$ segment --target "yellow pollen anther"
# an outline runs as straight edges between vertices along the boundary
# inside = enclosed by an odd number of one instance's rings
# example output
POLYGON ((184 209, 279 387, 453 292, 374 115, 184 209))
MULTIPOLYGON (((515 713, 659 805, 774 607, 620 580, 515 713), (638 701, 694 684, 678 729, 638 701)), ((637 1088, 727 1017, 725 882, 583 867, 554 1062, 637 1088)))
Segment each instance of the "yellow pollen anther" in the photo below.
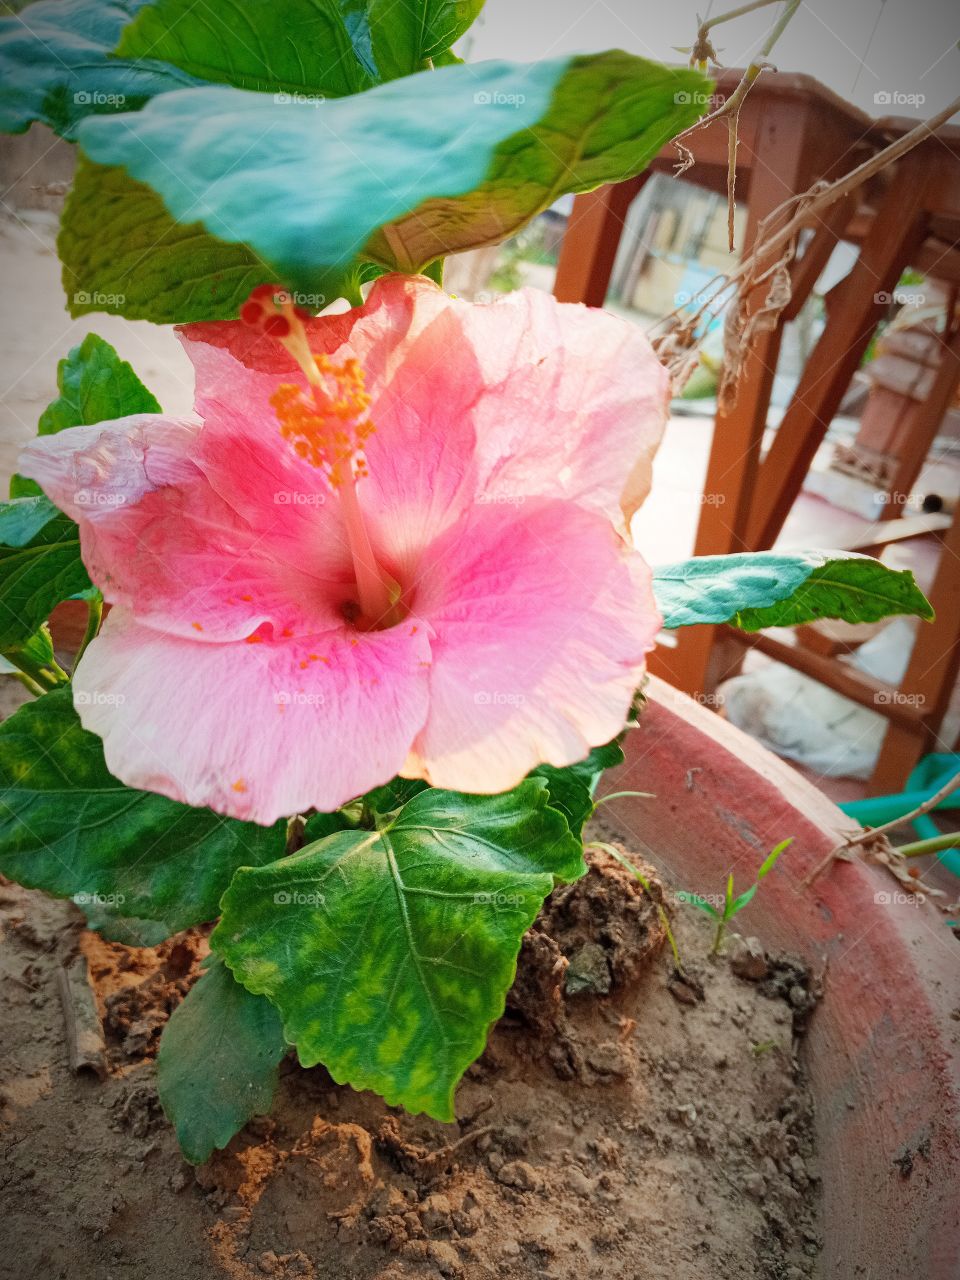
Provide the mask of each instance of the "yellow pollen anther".
POLYGON ((279 419, 281 433, 299 456, 324 473, 332 487, 339 488, 347 477, 347 467, 355 479, 369 474, 363 447, 376 428, 366 415, 371 400, 365 388, 364 373, 355 358, 349 358, 342 364, 336 365, 325 355, 313 355, 317 378, 311 378, 312 396, 294 384, 281 384, 270 399, 279 419))

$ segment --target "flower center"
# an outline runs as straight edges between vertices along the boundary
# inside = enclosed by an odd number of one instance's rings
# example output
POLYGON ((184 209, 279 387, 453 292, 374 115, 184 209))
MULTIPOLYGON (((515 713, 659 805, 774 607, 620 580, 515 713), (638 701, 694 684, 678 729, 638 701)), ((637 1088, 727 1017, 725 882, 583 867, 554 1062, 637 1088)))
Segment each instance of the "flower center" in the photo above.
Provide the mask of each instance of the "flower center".
POLYGON ((370 400, 361 366, 352 356, 337 366, 327 356, 312 353, 303 323, 308 314, 294 306, 288 293, 269 285, 256 288, 240 313, 244 322, 279 341, 301 367, 309 385, 309 394, 296 384, 280 384, 270 401, 279 419, 281 435, 306 462, 320 470, 339 497, 356 579, 358 615, 352 621, 361 629, 386 629, 403 619, 400 585, 377 563, 357 495, 357 483, 369 474, 364 448, 375 427, 367 415, 370 400))

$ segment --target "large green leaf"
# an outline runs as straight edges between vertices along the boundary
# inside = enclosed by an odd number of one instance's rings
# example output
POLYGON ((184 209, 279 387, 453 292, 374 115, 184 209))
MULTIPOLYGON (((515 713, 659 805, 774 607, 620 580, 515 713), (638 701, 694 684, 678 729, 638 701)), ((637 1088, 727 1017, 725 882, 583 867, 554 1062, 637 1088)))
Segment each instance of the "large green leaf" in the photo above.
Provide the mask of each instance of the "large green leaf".
MULTIPOLYGON (((284 855, 286 831, 283 821, 270 828, 223 818, 209 810, 192 808, 152 793, 127 788, 106 770, 100 738, 82 728, 69 689, 58 690, 22 707, 0 726, 0 872, 22 884, 75 900, 95 922, 106 924, 113 918, 138 918, 163 924, 167 934, 216 917, 220 897, 237 867, 259 865, 284 855)), ((156 930, 143 942, 158 940, 156 930)))
MULTIPOLYGON (((697 116, 696 93, 708 83, 696 72, 670 69, 621 52, 527 65, 496 62, 440 68, 317 106, 238 89, 209 87, 162 95, 135 115, 87 120, 79 133, 84 150, 101 165, 119 166, 157 192, 172 215, 196 239, 198 223, 217 241, 248 245, 277 278, 298 292, 333 296, 343 272, 360 256, 386 267, 417 271, 443 254, 498 240, 516 231, 564 192, 579 191, 639 172, 667 139, 697 116)), ((126 263, 125 278, 139 257, 130 255, 128 239, 138 235, 139 210, 127 211, 121 198, 131 192, 111 179, 105 213, 98 183, 74 194, 65 212, 62 254, 79 278, 98 282, 98 292, 132 297, 139 316, 150 314, 143 304, 151 280, 117 286, 114 262, 126 263)), ((153 281, 168 298, 153 319, 169 317, 169 271, 153 281)), ((140 247, 143 252, 156 237, 156 225, 140 247)))
POLYGON ((94 165, 81 155, 61 223, 58 247, 63 266, 63 284, 71 314, 77 316, 100 310, 161 323, 186 323, 194 320, 234 318, 256 284, 272 281, 276 274, 245 245, 220 241, 205 232, 199 224, 177 224, 157 194, 121 169, 94 165))
POLYGON ((249 89, 321 97, 350 95, 423 68, 426 59, 440 56, 467 29, 482 8, 483 0, 312 0, 218 0, 217 5, 198 5, 196 0, 154 0, 125 30, 116 53, 130 59, 145 57, 165 60, 203 80, 249 89))
POLYGON ((595 791, 603 771, 623 763, 624 757, 618 741, 614 741, 593 749, 585 759, 571 766, 560 768, 549 765, 538 766, 531 776, 542 777, 546 780, 551 806, 557 809, 564 815, 572 832, 579 835, 585 822, 593 812, 595 791))
POLYGON ((0 503, 0 651, 22 644, 35 634, 58 603, 91 588, 90 579, 81 559, 77 525, 43 496, 36 496, 0 503))
POLYGON ((895 614, 911 614, 930 620, 934 612, 908 570, 895 571, 870 557, 841 552, 768 552, 694 558, 654 570, 654 591, 667 629, 702 623, 730 623, 750 632, 771 626, 792 626, 822 618, 834 618, 852 622, 873 622, 895 614))
MULTIPOLYGON (((162 407, 136 375, 130 364, 122 360, 112 346, 92 332, 59 363, 57 377, 59 396, 48 406, 39 419, 38 435, 47 435, 80 425, 86 425, 142 413, 159 413, 162 407)), ((25 496, 42 492, 34 481, 15 475, 11 481, 11 496, 25 496)))
POLYGON ((174 1125, 185 1158, 196 1165, 207 1160, 215 1148, 223 1148, 251 1117, 270 1111, 278 1077, 278 1065, 287 1050, 279 1015, 269 1000, 253 995, 236 982, 229 971, 215 955, 206 969, 171 1016, 163 1032, 157 1062, 157 1086, 163 1110, 174 1125))
POLYGON ((110 57, 125 24, 151 0, 43 0, 0 20, 0 132, 21 133, 37 120, 64 136, 72 138, 79 122, 88 115, 135 111, 154 95, 198 83, 193 76, 157 60, 161 55, 147 51, 135 60, 110 57))
POLYGON ((223 916, 210 941, 248 990, 268 996, 281 1011, 285 1032, 305 1066, 322 1062, 338 1082, 375 1090, 390 1103, 450 1121, 456 1081, 483 1049, 490 1024, 501 1015, 522 937, 557 878, 571 880, 583 873, 582 849, 559 814, 550 808, 544 782, 536 778, 501 796, 471 796, 429 789, 416 796, 378 831, 337 832, 274 866, 238 871, 222 900, 223 916))

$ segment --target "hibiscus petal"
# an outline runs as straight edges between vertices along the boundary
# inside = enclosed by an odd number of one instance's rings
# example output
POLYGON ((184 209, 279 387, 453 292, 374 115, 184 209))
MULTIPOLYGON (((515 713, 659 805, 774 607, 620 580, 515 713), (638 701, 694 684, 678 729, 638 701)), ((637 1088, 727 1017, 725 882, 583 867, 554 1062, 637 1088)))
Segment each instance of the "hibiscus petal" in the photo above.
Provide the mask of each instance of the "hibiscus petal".
POLYGON ((440 539, 425 558, 413 608, 428 621, 433 633, 429 716, 403 771, 408 776, 422 776, 438 787, 484 793, 508 790, 538 763, 566 766, 583 758, 591 747, 611 740, 622 728, 660 622, 644 561, 612 529, 607 520, 569 502, 534 500, 515 506, 479 506, 469 519, 440 539))
POLYGON ((312 807, 328 812, 396 775, 427 712, 430 647, 426 629, 415 624, 357 636, 344 631, 288 643, 208 644, 162 635, 137 623, 126 610, 114 610, 78 665, 73 681, 75 704, 85 727, 103 738, 107 768, 127 785, 160 793, 178 801, 265 824, 312 807))
POLYGON ((603 311, 557 302, 553 297, 535 289, 522 289, 483 305, 458 304, 465 337, 482 362, 486 391, 474 411, 482 489, 490 501, 507 501, 515 497, 555 495, 571 499, 621 524, 621 508, 627 521, 648 493, 651 465, 665 425, 670 393, 669 377, 643 332, 633 323, 603 311))
POLYGON ((36 480, 55 503, 79 523, 83 561, 108 602, 131 608, 140 620, 173 633, 217 642, 247 635, 265 623, 279 633, 313 631, 338 621, 336 592, 342 596, 350 579, 349 558, 341 545, 322 538, 317 530, 322 508, 276 504, 256 510, 257 522, 245 519, 213 490, 195 460, 202 431, 196 420, 168 420, 158 415, 141 415, 37 438, 23 450, 18 465, 22 473, 36 480))
MULTIPOLYGON (((379 560, 398 578, 407 579, 422 548, 463 514, 476 492, 475 444, 470 410, 485 388, 479 361, 464 337, 456 308, 438 286, 423 278, 389 276, 376 283, 365 305, 348 313, 324 316, 305 322, 312 351, 330 356, 336 365, 353 356, 363 369, 375 431, 365 446, 370 475, 359 485, 358 494, 379 560)), ((270 398, 281 381, 306 387, 306 380, 278 341, 262 337, 239 321, 185 326, 178 332, 197 372, 197 408, 206 420, 198 462, 218 492, 241 512, 268 508, 278 495, 290 495, 291 504, 326 486, 321 474, 299 458, 281 436, 270 398)))

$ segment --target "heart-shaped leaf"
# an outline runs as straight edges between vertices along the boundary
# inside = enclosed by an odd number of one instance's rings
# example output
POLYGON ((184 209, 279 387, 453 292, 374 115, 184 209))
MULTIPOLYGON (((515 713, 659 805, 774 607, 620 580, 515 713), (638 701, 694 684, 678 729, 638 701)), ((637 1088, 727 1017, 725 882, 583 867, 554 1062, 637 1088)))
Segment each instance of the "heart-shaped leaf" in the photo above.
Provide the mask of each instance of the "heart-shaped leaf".
MULTIPOLYGON (((204 287, 220 261, 213 249, 220 242, 244 246, 295 292, 335 297, 345 273, 359 258, 406 271, 419 271, 446 253, 494 242, 517 231, 564 192, 584 190, 638 173, 669 138, 698 116, 697 98, 708 83, 696 72, 671 69, 619 52, 532 64, 489 63, 448 67, 393 81, 358 95, 314 104, 231 88, 209 87, 162 95, 133 116, 90 119, 81 128, 81 142, 89 156, 103 166, 118 166, 158 194, 174 220, 196 241, 198 223, 214 239, 201 242, 211 261, 191 274, 204 287)), ((101 181, 76 190, 65 211, 61 254, 86 293, 123 294, 135 307, 119 304, 121 312, 165 320, 185 299, 174 272, 161 265, 151 278, 120 284, 113 263, 122 263, 124 281, 158 234, 170 238, 157 221, 131 254, 129 240, 139 238, 142 196, 132 200, 130 187, 93 170, 101 181), (151 287, 161 296, 154 315, 148 301, 151 287)), ((221 289, 210 306, 223 303, 221 289)))
POLYGON ((896 614, 909 614, 930 620, 934 612, 909 571, 892 569, 870 557, 841 552, 768 552, 697 558, 654 569, 654 592, 667 629, 702 623, 730 623, 748 632, 775 626, 793 626, 823 618, 837 618, 853 623, 874 622, 896 614))
POLYGON ((109 933, 115 918, 124 939, 150 946, 160 939, 155 928, 147 938, 130 938, 130 920, 145 919, 164 925, 165 935, 217 917, 220 897, 237 867, 256 866, 284 855, 285 822, 268 828, 225 818, 209 810, 192 808, 148 792, 129 789, 107 772, 100 738, 82 728, 67 687, 25 705, 0 726, 0 872, 26 886, 72 899, 109 933))
POLYGON ((549 765, 538 766, 533 772, 532 776, 545 778, 547 785, 551 806, 559 810, 565 817, 572 832, 579 835, 585 822, 593 812, 595 791, 603 771, 623 763, 624 756, 617 740, 600 747, 594 748, 584 760, 574 765, 561 768, 549 765))
POLYGON ((80 556, 79 534, 76 524, 42 495, 21 498, 0 504, 0 652, 22 644, 35 634, 57 604, 93 587, 80 556))
POLYGON ((195 0, 155 0, 125 29, 116 52, 122 57, 163 59, 202 80, 275 93, 300 94, 306 97, 345 96, 423 69, 428 59, 440 57, 466 31, 482 8, 483 0, 292 0, 218 0, 217 6, 198 6, 195 0), (291 32, 309 33, 309 38, 291 39, 291 32))
POLYGON ((22 133, 34 122, 42 122, 66 138, 72 138, 80 121, 88 115, 136 111, 152 96, 199 83, 194 76, 158 60, 161 54, 146 52, 132 59, 110 57, 125 26, 151 0, 42 0, 0 20, 0 133, 22 133))
POLYGON ((206 969, 171 1016, 163 1032, 157 1062, 157 1088, 164 1111, 174 1126, 185 1158, 196 1165, 206 1161, 214 1149, 223 1148, 248 1120, 271 1109, 278 1076, 278 1065, 287 1050, 279 1015, 269 1000, 253 995, 237 982, 223 963, 214 955, 206 969))
POLYGON ((268 996, 282 1013, 285 1037, 296 1045, 303 1066, 322 1062, 338 1082, 376 1090, 389 1102, 445 1120, 453 1119, 453 1092, 459 1077, 483 1049, 490 1024, 502 1014, 506 992, 513 981, 520 941, 557 879, 572 880, 585 871, 580 843, 552 808, 542 779, 530 779, 503 796, 472 796, 434 790, 419 793, 379 830, 339 832, 272 866, 238 871, 222 900, 223 916, 210 942, 249 991, 268 996))
POLYGON ((157 194, 121 169, 91 164, 81 153, 62 219, 58 242, 69 312, 75 316, 101 311, 167 324, 235 317, 254 286, 273 280, 275 273, 244 245, 220 241, 205 232, 201 225, 176 223, 157 194))
MULTIPOLYGON (((90 333, 58 364, 57 381, 60 394, 41 415, 38 425, 38 435, 49 435, 80 425, 87 425, 141 413, 159 413, 162 407, 140 380, 128 362, 122 360, 111 345, 94 333, 90 333)), ((36 482, 14 474, 10 487, 11 497, 36 495, 42 492, 36 482)))

